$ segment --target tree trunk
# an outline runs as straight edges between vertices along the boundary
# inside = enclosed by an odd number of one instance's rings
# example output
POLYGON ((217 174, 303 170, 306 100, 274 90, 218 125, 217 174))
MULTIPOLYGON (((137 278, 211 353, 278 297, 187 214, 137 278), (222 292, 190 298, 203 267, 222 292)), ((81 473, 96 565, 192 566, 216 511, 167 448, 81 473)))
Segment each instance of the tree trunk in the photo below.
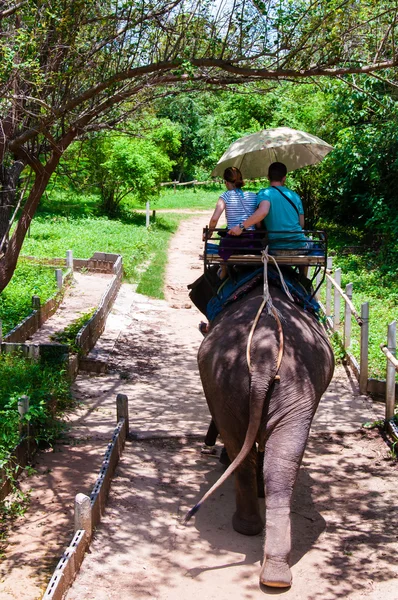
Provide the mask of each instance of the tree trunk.
POLYGON ((26 164, 21 161, 15 161, 12 166, 7 168, 3 165, 0 165, 0 254, 5 251, 7 246, 9 225, 12 213, 16 205, 16 196, 19 177, 26 164), (1 247, 4 236, 6 236, 6 243, 1 247))
POLYGON ((38 174, 36 174, 36 178, 27 200, 24 206, 23 212, 19 220, 16 228, 7 246, 4 250, 4 254, 1 258, 0 263, 0 292, 3 291, 11 279, 17 264, 18 258, 27 232, 38 205, 50 178, 56 167, 57 161, 52 163, 50 168, 45 168, 38 174))

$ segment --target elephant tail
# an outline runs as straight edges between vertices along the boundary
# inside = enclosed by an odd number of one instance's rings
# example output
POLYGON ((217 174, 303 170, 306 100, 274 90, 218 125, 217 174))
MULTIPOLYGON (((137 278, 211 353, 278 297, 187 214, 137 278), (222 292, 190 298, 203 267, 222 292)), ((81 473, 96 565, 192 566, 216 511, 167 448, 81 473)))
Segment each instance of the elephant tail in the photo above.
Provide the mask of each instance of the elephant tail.
POLYGON ((223 474, 217 481, 204 495, 196 505, 188 511, 184 519, 184 524, 187 524, 191 517, 195 515, 208 497, 213 494, 244 461, 253 447, 256 441, 263 413, 265 401, 271 389, 280 366, 283 350, 283 334, 281 322, 273 310, 277 324, 279 336, 279 350, 278 355, 273 372, 270 375, 267 388, 264 390, 263 375, 252 365, 249 396, 250 415, 248 427, 243 445, 239 453, 223 474), (257 386, 257 379, 261 377, 262 386, 257 386), (261 396, 259 396, 259 387, 262 387, 261 396))

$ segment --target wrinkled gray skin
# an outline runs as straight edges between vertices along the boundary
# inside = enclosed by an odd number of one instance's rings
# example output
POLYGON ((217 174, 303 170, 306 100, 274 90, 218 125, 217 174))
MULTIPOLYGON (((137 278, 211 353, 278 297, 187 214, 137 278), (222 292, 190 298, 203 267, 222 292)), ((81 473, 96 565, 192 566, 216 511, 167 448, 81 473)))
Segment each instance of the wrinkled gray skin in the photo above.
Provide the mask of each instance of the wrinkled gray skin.
POLYGON ((334 359, 332 350, 322 326, 310 314, 291 302, 280 289, 270 288, 274 306, 282 316, 284 346, 283 359, 278 373, 280 380, 273 383, 279 345, 279 337, 276 319, 263 312, 254 335, 251 351, 252 373, 250 387, 246 353, 246 344, 252 324, 262 300, 262 288, 258 287, 240 300, 226 308, 214 321, 199 350, 198 363, 206 399, 230 458, 233 462, 242 448, 241 456, 247 452, 247 456, 235 472, 236 510, 232 522, 235 530, 246 535, 257 535, 263 528, 259 505, 256 474, 257 454, 254 440, 265 450, 263 471, 265 490, 266 517, 264 557, 260 578, 261 584, 279 587, 291 586, 291 572, 288 564, 291 547, 290 514, 292 494, 307 441, 311 423, 319 402, 333 375, 334 359))

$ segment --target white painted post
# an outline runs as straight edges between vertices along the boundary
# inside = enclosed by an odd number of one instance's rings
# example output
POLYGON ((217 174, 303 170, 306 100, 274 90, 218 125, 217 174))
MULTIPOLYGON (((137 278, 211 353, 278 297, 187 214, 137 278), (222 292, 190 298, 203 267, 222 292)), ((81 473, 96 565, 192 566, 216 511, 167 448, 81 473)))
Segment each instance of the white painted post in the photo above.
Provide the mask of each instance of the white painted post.
MULTIPOLYGON (((390 419, 394 416, 395 402, 395 366, 387 357, 386 391, 386 420, 390 419)), ((387 348, 395 358, 396 354, 396 321, 392 321, 388 326, 387 339, 387 348)))
MULTIPOLYGON (((351 341, 351 310, 349 304, 345 300, 344 328, 344 347, 345 349, 349 348, 351 341)), ((353 291, 353 284, 349 282, 346 286, 345 292, 347 297, 352 301, 353 291)))
POLYGON ((38 330, 42 324, 41 315, 41 301, 39 296, 35 295, 33 296, 32 297, 32 307, 35 312, 36 310, 35 320, 35 324, 36 330, 38 330))
POLYGON ((316 276, 316 280, 315 289, 317 289, 318 290, 316 294, 315 293, 315 297, 318 301, 320 298, 320 288, 318 289, 319 283, 320 285, 321 275, 321 271, 318 271, 317 275, 316 276))
MULTIPOLYGON (((339 292, 335 286, 334 289, 334 304, 333 325, 333 329, 335 332, 340 324, 340 296, 339 292)), ((335 281, 340 287, 341 283, 341 269, 339 268, 335 270, 334 279, 335 281)))
POLYGON ((18 400, 18 411, 21 417, 21 418, 28 412, 29 408, 29 397, 25 395, 22 395, 18 400))
POLYGON ((74 531, 76 532, 79 530, 85 530, 88 542, 90 541, 92 534, 92 514, 91 503, 90 498, 86 495, 82 493, 78 493, 75 497, 74 514, 74 531))
POLYGON ((148 200, 146 203, 146 228, 148 228, 150 224, 150 204, 148 200))
POLYGON ((116 398, 117 414, 117 424, 121 418, 125 418, 126 428, 126 436, 128 436, 129 430, 129 422, 128 403, 128 399, 127 395, 119 393, 116 398))
MULTIPOLYGON (((326 297, 325 304, 326 316, 329 317, 331 316, 331 290, 332 284, 331 282, 327 277, 326 282, 326 297)), ((332 269, 332 264, 333 260, 330 256, 327 260, 327 268, 330 272, 332 269)))
POLYGON ((59 292, 62 288, 63 278, 62 270, 60 269, 56 269, 55 272, 56 279, 57 285, 59 292))
POLYGON ((361 328, 360 345, 360 363, 359 386, 361 394, 367 394, 368 370, 368 349, 369 327, 369 303, 367 302, 361 305, 361 316, 362 324, 361 328))
POLYGON ((72 250, 68 250, 66 253, 66 267, 71 269, 73 272, 73 254, 72 250))
POLYGON ((19 432, 20 436, 26 433, 28 440, 28 445, 27 449, 28 453, 28 456, 30 456, 29 440, 29 423, 27 422, 23 425, 22 419, 29 409, 29 397, 23 394, 18 400, 17 406, 19 414, 21 418, 19 425, 19 432))
POLYGON ((36 295, 32 296, 32 308, 35 310, 39 310, 41 305, 40 297, 36 295))

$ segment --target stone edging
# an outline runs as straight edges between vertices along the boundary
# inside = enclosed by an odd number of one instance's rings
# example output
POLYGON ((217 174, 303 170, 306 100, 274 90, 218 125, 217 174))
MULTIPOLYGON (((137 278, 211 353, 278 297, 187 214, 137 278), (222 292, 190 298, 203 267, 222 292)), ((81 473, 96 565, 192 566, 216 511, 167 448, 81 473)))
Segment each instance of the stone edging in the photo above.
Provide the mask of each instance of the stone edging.
POLYGON ((88 550, 94 529, 99 523, 102 515, 104 513, 106 500, 110 489, 112 477, 119 459, 122 453, 129 429, 128 410, 128 397, 119 393, 116 400, 117 404, 117 418, 118 422, 111 441, 108 445, 98 477, 89 498, 83 494, 77 494, 75 501, 75 533, 70 544, 64 552, 56 567, 44 594, 41 600, 62 600, 75 578, 83 561, 85 552, 88 550))
POLYGON ((76 337, 76 343, 81 349, 83 354, 87 354, 93 347, 105 328, 105 322, 120 288, 123 274, 122 258, 119 254, 113 265, 113 272, 114 276, 110 284, 105 291, 95 312, 86 325, 79 331, 76 337))

